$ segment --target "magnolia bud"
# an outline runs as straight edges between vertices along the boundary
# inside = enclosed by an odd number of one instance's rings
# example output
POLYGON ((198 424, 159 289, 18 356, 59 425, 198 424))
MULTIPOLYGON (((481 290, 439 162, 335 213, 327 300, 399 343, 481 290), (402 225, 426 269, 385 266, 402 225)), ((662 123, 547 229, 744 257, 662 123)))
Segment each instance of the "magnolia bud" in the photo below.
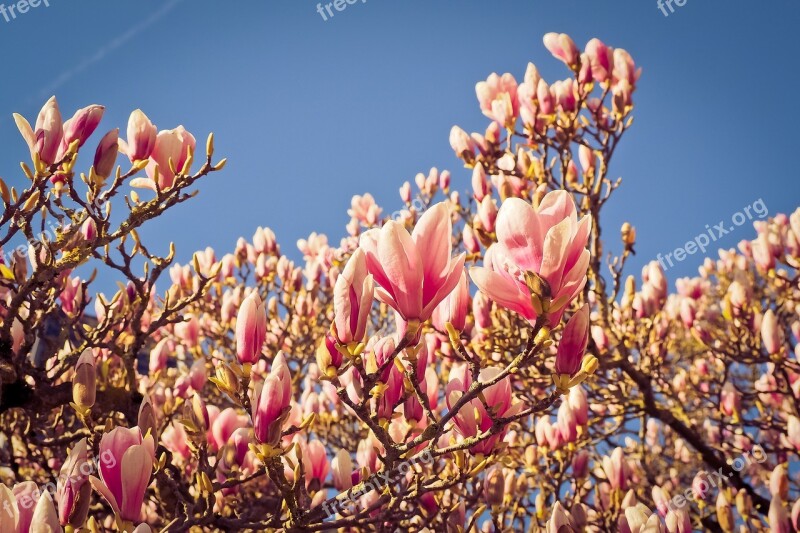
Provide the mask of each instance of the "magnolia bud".
POLYGON ((96 389, 96 373, 94 359, 91 349, 86 348, 80 357, 76 365, 73 381, 73 401, 78 407, 87 409, 92 407, 95 403, 96 389))

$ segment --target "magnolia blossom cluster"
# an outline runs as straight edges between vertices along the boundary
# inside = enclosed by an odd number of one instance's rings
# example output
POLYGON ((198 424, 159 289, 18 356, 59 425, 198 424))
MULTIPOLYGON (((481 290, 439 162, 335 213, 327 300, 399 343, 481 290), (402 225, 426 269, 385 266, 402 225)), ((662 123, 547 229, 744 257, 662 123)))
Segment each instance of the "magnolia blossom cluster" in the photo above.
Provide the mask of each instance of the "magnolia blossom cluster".
POLYGON ((91 105, 63 123, 55 98, 46 103, 34 125, 15 117, 32 159, 20 167, 31 185, 17 192, 0 180, 4 211, 0 218, 0 242, 5 246, 51 221, 56 229, 0 265, 0 531, 258 531, 299 530, 517 531, 790 531, 799 527, 800 393, 800 211, 755 223, 755 238, 706 260, 696 277, 669 282, 657 261, 645 264, 639 277, 624 272, 635 251, 636 229, 626 222, 617 238, 601 229, 602 207, 620 184, 607 176, 614 149, 629 127, 640 70, 627 52, 592 38, 581 51, 566 34, 545 35, 545 48, 568 68, 568 79, 547 83, 531 63, 519 84, 512 74, 492 75, 475 86, 479 109, 490 122, 482 134, 452 128, 450 142, 466 173, 431 168, 399 187, 400 210, 383 209, 369 193, 353 196, 341 241, 314 232, 289 250, 269 227, 260 227, 222 253, 208 247, 180 264, 173 246, 165 257, 141 241, 139 227, 194 196, 193 183, 225 165, 213 162, 213 136, 200 156, 194 136, 181 127, 159 131, 139 109, 130 115, 125 141, 113 129, 101 139, 85 173, 74 170, 105 109, 91 105), (117 273, 123 280, 112 295, 95 292, 87 261, 117 273), (110 204, 121 196, 122 224, 110 217, 110 204))

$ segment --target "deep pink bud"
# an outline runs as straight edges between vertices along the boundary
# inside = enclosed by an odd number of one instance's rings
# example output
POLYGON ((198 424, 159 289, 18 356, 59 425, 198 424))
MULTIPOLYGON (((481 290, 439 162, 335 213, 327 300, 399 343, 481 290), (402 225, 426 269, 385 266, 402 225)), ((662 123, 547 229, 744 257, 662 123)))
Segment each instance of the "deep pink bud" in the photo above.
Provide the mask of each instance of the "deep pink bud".
POLYGON ((95 173, 100 177, 107 178, 112 174, 117 158, 119 150, 118 128, 110 131, 103 137, 98 145, 95 155, 94 162, 95 173))
POLYGON ((255 437, 258 442, 275 446, 279 445, 283 424, 288 416, 291 408, 292 388, 291 377, 283 356, 279 355, 273 363, 270 373, 265 380, 259 396, 253 404, 252 417, 255 437))
POLYGON ((589 331, 589 307, 586 303, 582 308, 571 317, 566 326, 559 344, 556 358, 555 371, 560 374, 572 375, 576 374, 579 368, 588 343, 589 331))
POLYGON ((237 315, 236 334, 237 356, 240 363, 245 364, 253 364, 258 362, 265 339, 267 327, 265 306, 256 291, 252 291, 243 302, 237 315))
POLYGON ((65 122, 63 126, 63 139, 62 144, 67 147, 76 140, 79 142, 78 147, 82 147, 86 141, 96 129, 102 118, 104 111, 104 106, 98 105, 92 105, 77 111, 73 117, 65 122))

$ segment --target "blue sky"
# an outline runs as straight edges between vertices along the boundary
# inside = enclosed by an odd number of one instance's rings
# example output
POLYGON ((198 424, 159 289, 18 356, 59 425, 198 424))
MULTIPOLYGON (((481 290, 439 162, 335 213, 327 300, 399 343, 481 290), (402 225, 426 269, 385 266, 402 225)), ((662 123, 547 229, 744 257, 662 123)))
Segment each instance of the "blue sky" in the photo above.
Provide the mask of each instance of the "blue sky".
MULTIPOLYGON (((629 51, 644 70, 636 97, 636 121, 615 156, 612 173, 625 181, 606 211, 605 234, 615 240, 623 220, 636 225, 639 237, 632 273, 647 261, 673 250, 714 225, 762 198, 770 213, 790 212, 800 205, 795 161, 797 109, 793 93, 798 84, 796 23, 800 18, 800 5, 795 1, 729 3, 689 0, 666 18, 652 0, 475 1, 413 0, 361 0, 325 22, 311 0, 238 1, 182 0, 144 1, 52 0, 7 22, 0 16, 3 81, 0 85, 0 175, 14 185, 24 183, 17 162, 27 153, 10 117, 14 111, 33 119, 46 98, 56 93, 64 115, 93 102, 108 106, 97 138, 111 127, 125 127, 129 112, 140 106, 162 130, 183 124, 202 141, 210 130, 216 133, 218 153, 230 159, 226 170, 200 183, 201 195, 142 230, 143 238, 165 247, 175 240, 180 261, 186 262, 194 251, 211 244, 220 256, 260 225, 274 228, 285 251, 298 258, 294 242, 314 231, 326 232, 334 243, 344 234, 350 197, 370 190, 388 213, 399 207, 398 186, 433 166, 453 171, 453 187, 466 191, 470 175, 453 156, 447 137, 455 123, 471 132, 487 125, 477 106, 473 86, 492 72, 511 72, 520 80, 529 60, 537 64, 549 82, 566 76, 566 71, 540 44, 544 32, 569 32, 581 47, 592 36, 629 51)), ((667 272, 670 279, 693 274, 703 258, 694 254, 667 272)), ((728 248, 754 234, 748 222, 719 241, 728 248)))

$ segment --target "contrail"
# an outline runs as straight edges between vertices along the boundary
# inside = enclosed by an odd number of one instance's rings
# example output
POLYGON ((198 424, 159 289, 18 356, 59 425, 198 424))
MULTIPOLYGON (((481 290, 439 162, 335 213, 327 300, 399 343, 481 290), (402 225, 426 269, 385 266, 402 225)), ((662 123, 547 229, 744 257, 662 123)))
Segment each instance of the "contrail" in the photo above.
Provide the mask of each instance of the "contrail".
MULTIPOLYGON (((59 75, 51 84, 40 91, 37 99, 40 100, 52 95, 56 90, 68 82, 76 75, 84 71, 107 56, 111 52, 115 50, 132 39, 138 34, 162 18, 183 0, 170 0, 159 9, 121 35, 115 38, 102 47, 92 56, 85 59, 77 65, 59 75)), ((32 103, 33 97, 28 103, 32 103)))

